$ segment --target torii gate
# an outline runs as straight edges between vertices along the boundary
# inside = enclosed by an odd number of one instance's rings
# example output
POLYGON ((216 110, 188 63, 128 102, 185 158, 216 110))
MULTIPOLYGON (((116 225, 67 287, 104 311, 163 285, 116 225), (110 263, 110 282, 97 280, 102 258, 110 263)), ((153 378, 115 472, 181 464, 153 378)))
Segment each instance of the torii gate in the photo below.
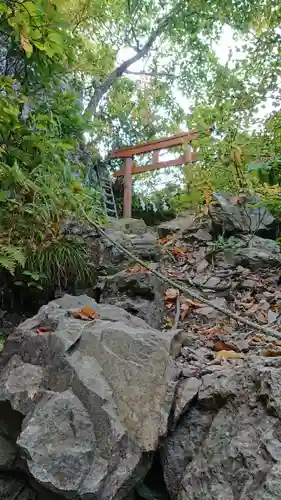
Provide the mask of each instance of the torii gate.
MULTIPOLYGON (((124 191, 123 212, 123 216, 130 218, 132 215, 132 175, 155 170, 171 166, 178 166, 196 162, 198 159, 197 154, 190 149, 191 142, 202 135, 198 130, 193 131, 184 132, 162 139, 158 139, 154 140, 134 146, 130 146, 121 148, 112 152, 110 157, 123 159, 125 165, 121 169, 113 173, 114 177, 124 176, 124 191), (159 161, 159 151, 164 149, 167 150, 176 146, 182 146, 184 150, 184 154, 177 158, 165 161, 159 161), (153 152, 153 159, 151 164, 144 166, 137 166, 134 161, 134 157, 149 152, 153 152)), ((212 129, 207 129, 203 135, 210 135, 212 129)))

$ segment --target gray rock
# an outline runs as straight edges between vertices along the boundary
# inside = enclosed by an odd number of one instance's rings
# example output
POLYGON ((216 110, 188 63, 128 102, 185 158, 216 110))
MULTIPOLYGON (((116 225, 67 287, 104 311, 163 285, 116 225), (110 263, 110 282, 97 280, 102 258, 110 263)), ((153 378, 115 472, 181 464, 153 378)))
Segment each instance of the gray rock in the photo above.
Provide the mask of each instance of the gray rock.
POLYGON ((2 371, 0 377, 0 401, 9 401, 13 409, 25 415, 32 411, 37 402, 41 397, 43 392, 43 380, 44 372, 42 368, 28 363, 24 363, 19 356, 15 355, 10 360, 2 371))
POLYGON ((238 266, 241 265, 255 271, 259 269, 264 269, 279 266, 281 265, 281 254, 279 245, 273 240, 266 239, 256 236, 242 236, 233 238, 233 248, 224 251, 224 258, 227 263, 234 266, 238 266))
POLYGON ((187 466, 192 460, 196 453, 204 443, 204 439, 208 436, 208 432, 212 422, 214 414, 212 410, 206 410, 202 411, 196 407, 192 407, 181 419, 180 424, 176 428, 169 436, 166 440, 161 450, 161 459, 164 475, 165 483, 172 500, 178 499, 178 494, 184 473, 187 466))
POLYGON ((14 443, 9 440, 5 437, 0 435, 0 471, 6 471, 10 469, 12 469, 14 463, 17 455, 17 449, 14 443))
POLYGON ((249 279, 245 279, 240 285, 241 288, 246 289, 253 289, 257 288, 258 284, 257 281, 249 279))
POLYGON ((253 355, 249 359, 247 367, 233 367, 227 363, 217 372, 204 376, 197 397, 193 404, 187 407, 177 426, 167 438, 161 451, 165 482, 173 500, 229 500, 242 499, 276 500, 280 499, 281 469, 281 391, 280 386, 281 360, 257 357, 253 355))
POLYGON ((190 378, 187 378, 180 381, 177 387, 175 397, 173 421, 174 425, 177 422, 182 413, 184 413, 188 407, 190 403, 198 393, 199 390, 202 384, 202 381, 194 377, 190 378))
MULTIPOLYGON (((160 259, 160 245, 158 244, 156 236, 150 233, 146 232, 140 235, 125 234, 123 231, 111 229, 106 229, 105 232, 113 241, 123 246, 134 255, 135 255, 142 260, 147 261, 158 262, 160 259)), ((104 269, 106 275, 114 274, 124 269, 132 266, 135 264, 135 260, 129 257, 121 250, 120 250, 112 243, 104 237, 100 241, 100 247, 99 251, 100 257, 100 264, 104 269)))
POLYGON ((208 260, 204 259, 202 260, 197 264, 196 269, 196 270, 198 274, 204 272, 209 266, 208 260))
POLYGON ((48 398, 44 398, 36 407, 32 414, 25 419, 22 431, 17 443, 27 458, 27 465, 32 476, 41 484, 70 496, 70 493, 74 496, 79 489, 80 484, 90 471, 91 464, 95 459, 97 453, 96 440, 93 424, 85 408, 76 396, 69 390, 62 393, 53 395, 48 398))
POLYGON ((209 205, 209 212, 214 224, 215 224, 216 228, 220 227, 222 233, 227 232, 235 232, 248 233, 265 236, 267 233, 269 237, 274 237, 277 225, 275 218, 261 206, 253 206, 254 203, 258 203, 260 201, 257 196, 252 199, 248 199, 246 204, 242 204, 236 203, 234 199, 223 193, 213 193, 213 199, 215 203, 209 205))
MULTIPOLYGON (((201 307, 196 310, 196 314, 207 319, 214 319, 225 316, 224 315, 224 314, 210 306, 206 306, 201 308, 201 307)), ((225 298, 223 297, 218 297, 210 301, 215 305, 217 305, 226 309, 227 311, 227 303, 225 298)))
POLYGON ((107 303, 114 304, 143 319, 151 326, 155 328, 161 328, 164 318, 164 289, 163 284, 154 274, 143 271, 129 273, 124 270, 114 275, 104 278, 104 285, 101 297, 101 303, 107 303))
POLYGON ((142 235, 147 232, 147 226, 144 221, 143 219, 125 218, 120 218, 122 219, 115 220, 111 220, 108 226, 111 230, 112 229, 123 232, 125 234, 142 235))
POLYGON ((174 219, 170 221, 162 223, 158 227, 158 234, 160 238, 164 237, 168 235, 173 234, 179 231, 183 232, 192 230, 196 230, 197 228, 196 224, 194 220, 195 218, 194 214, 186 213, 181 213, 174 219))
POLYGON ((26 415, 17 443, 30 474, 36 482, 51 491, 70 499, 101 498, 105 500, 123 500, 147 472, 160 438, 167 434, 168 420, 173 401, 176 382, 174 378, 174 364, 170 355, 173 350, 173 339, 150 327, 142 320, 114 306, 96 304, 91 298, 85 296, 77 297, 66 296, 41 308, 37 316, 24 322, 7 341, 4 352, 5 366, 1 376, 0 392, 2 399, 10 402, 17 410, 26 415), (93 321, 83 321, 72 317, 72 311, 87 304, 97 311, 99 318, 93 321), (36 334, 36 327, 43 324, 51 325, 51 331, 40 335, 36 334))
POLYGON ((213 290, 222 291, 227 290, 231 288, 231 280, 226 278, 222 278, 219 276, 211 276, 209 277, 205 275, 197 275, 193 280, 194 284, 200 286, 200 287, 209 289, 213 290))
POLYGON ((212 237, 210 233, 208 228, 199 228, 197 232, 193 235, 194 239, 195 239, 199 241, 205 242, 213 240, 212 239, 212 237))
MULTIPOLYGON (((32 490, 24 480, 19 478, 15 477, 15 473, 12 474, 14 475, 0 474, 0 498, 3 500, 36 500, 37 496, 35 491, 32 490)), ((49 492, 49 500, 54 500, 52 494, 51 496, 49 492)), ((47 500, 47 498, 42 496, 39 500, 47 500)))

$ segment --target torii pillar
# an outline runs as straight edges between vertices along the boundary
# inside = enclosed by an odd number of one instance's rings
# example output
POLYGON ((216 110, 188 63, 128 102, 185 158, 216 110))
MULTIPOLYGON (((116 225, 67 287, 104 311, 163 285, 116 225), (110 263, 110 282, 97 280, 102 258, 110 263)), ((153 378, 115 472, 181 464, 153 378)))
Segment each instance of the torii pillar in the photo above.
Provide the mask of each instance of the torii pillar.
POLYGON ((132 214, 132 176, 133 162, 133 158, 131 157, 127 157, 124 161, 124 188, 123 209, 123 217, 126 218, 131 218, 132 214))

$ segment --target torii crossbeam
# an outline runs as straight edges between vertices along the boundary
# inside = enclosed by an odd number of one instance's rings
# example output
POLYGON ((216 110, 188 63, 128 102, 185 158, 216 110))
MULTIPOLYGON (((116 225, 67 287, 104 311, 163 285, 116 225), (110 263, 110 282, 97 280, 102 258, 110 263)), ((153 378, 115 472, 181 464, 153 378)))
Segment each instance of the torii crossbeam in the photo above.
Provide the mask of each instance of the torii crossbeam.
POLYGON ((155 170, 171 166, 178 166, 196 162, 198 159, 197 154, 190 149, 191 142, 203 135, 210 135, 212 129, 208 129, 203 134, 196 130, 188 132, 184 132, 162 139, 158 139, 134 146, 123 147, 111 153, 111 158, 119 158, 124 160, 124 167, 113 173, 114 177, 124 176, 124 190, 123 213, 123 217, 131 217, 132 213, 132 175, 155 170), (159 150, 168 150, 177 146, 182 146, 184 153, 177 158, 165 161, 159 161, 159 150), (151 164, 144 166, 137 166, 134 162, 134 157, 140 155, 145 154, 150 152, 153 154, 153 159, 151 164))

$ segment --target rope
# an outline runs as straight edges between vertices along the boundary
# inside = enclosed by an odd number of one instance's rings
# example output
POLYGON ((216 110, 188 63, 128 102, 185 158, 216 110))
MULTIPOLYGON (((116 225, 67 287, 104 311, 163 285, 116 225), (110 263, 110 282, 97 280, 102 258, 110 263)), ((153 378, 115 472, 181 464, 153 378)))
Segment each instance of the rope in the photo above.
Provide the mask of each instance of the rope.
MULTIPOLYGON (((237 314, 216 304, 213 303, 188 287, 181 284, 165 276, 161 273, 149 267, 149 265, 144 262, 120 244, 116 242, 94 221, 90 219, 83 209, 82 210, 83 214, 87 220, 98 232, 115 246, 119 250, 129 257, 131 259, 138 263, 143 267, 147 269, 159 279, 163 282, 174 288, 176 288, 184 294, 189 296, 224 314, 238 322, 251 328, 260 331, 266 335, 274 337, 281 340, 281 333, 269 327, 261 325, 246 318, 244 318, 237 314)), ((192 283, 190 279, 189 283, 192 283)))

